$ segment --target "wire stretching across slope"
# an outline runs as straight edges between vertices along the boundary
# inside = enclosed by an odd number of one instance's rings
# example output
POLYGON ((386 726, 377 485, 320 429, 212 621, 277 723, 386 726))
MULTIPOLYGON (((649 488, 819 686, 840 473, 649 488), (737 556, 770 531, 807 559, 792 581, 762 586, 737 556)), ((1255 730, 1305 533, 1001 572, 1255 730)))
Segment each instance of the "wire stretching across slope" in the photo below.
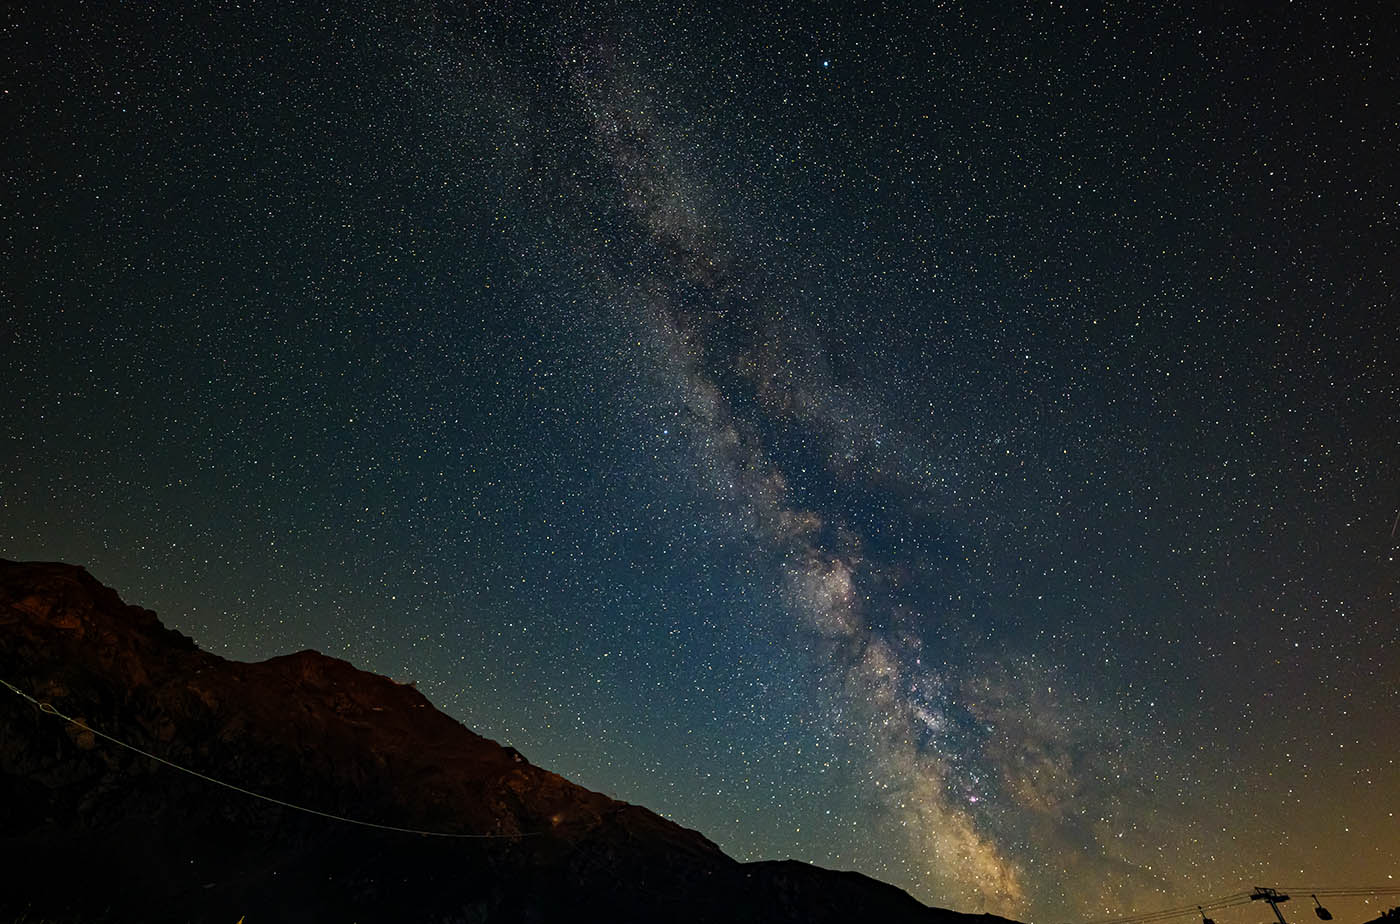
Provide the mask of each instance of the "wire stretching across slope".
POLYGON ((340 822, 381 830, 431 837, 459 839, 513 839, 537 835, 543 832, 528 832, 513 834, 485 834, 432 831, 377 823, 326 812, 280 799, 221 780, 166 759, 104 732, 60 711, 51 704, 37 699, 7 681, 0 679, 1 685, 33 704, 41 712, 55 716, 80 729, 120 747, 207 782, 244 795, 303 813, 340 822))

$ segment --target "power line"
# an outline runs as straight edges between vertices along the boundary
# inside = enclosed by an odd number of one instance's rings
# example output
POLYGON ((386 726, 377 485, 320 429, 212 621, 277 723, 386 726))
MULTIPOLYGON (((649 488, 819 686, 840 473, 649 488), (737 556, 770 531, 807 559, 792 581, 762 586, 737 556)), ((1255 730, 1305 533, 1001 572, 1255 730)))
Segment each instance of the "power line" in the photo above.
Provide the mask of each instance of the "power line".
POLYGON ((328 819, 375 829, 424 836, 457 839, 512 839, 539 835, 544 832, 527 832, 515 834, 479 834, 432 831, 376 823, 334 814, 272 797, 216 778, 168 760, 90 726, 56 709, 52 704, 38 700, 4 679, 0 679, 0 684, 36 706, 42 712, 62 719, 72 725, 123 748, 205 781, 248 796, 300 812, 328 819))
POLYGON ((1094 919, 1085 924, 1148 924, 1152 922, 1163 921, 1188 915, 1194 915, 1203 910, 1215 910, 1249 903, 1249 893, 1236 893, 1229 895, 1168 909, 1115 918, 1094 919))
MULTIPOLYGON (((1204 918, 1204 912, 1251 904, 1251 893, 1235 893, 1205 901, 1162 910, 1115 918, 1092 919, 1083 924, 1154 924, 1176 918, 1199 915, 1204 918)), ((1400 895, 1400 885, 1393 884, 1384 886, 1364 886, 1336 888, 1291 885, 1275 891, 1293 892, 1321 897, 1373 897, 1393 895, 1400 895)))
POLYGON ((1330 889, 1310 886, 1289 885, 1280 888, 1285 891, 1304 893, 1322 896, 1365 896, 1400 895, 1400 885, 1369 887, 1335 888, 1330 889))

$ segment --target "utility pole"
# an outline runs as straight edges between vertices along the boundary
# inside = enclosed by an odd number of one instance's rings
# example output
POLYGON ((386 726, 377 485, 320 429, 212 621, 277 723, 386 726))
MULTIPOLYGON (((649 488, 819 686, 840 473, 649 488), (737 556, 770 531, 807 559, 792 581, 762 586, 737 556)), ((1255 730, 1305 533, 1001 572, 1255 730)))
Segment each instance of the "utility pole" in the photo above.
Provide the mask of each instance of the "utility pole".
POLYGON ((1289 896, 1271 888, 1256 887, 1250 896, 1250 900, 1261 900, 1267 902, 1273 910, 1280 924, 1288 924, 1277 905, 1290 900, 1289 896))

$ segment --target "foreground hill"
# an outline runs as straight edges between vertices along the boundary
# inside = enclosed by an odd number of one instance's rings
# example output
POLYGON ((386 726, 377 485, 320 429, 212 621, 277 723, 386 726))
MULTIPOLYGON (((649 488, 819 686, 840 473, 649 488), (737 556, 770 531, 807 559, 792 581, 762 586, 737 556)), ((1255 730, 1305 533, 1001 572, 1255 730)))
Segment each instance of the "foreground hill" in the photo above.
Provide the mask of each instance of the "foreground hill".
POLYGON ((866 877, 793 862, 737 863, 703 836, 644 809, 608 798, 531 764, 515 751, 477 735, 433 707, 417 690, 310 650, 248 664, 211 655, 73 565, 0 561, 0 678, 58 711, 170 761, 281 800, 372 823, 490 838, 429 837, 355 825, 300 812, 215 785, 119 747, 0 686, 0 858, 8 885, 0 891, 0 918, 135 921, 455 921, 847 921, 994 924, 1002 919, 927 908, 899 889, 866 877))

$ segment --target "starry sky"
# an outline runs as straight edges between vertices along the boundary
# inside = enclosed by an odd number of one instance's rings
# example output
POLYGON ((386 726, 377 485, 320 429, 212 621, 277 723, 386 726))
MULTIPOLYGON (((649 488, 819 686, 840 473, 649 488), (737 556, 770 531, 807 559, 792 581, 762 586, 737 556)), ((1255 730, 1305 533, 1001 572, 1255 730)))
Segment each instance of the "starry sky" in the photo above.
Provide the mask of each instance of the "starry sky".
MULTIPOLYGON (((8 5, 3 12, 4 271, 0 307, 0 557, 78 562, 212 651, 246 660, 311 647, 416 685, 452 716, 572 779, 701 830, 737 859, 792 857, 881 877, 934 904, 1049 923, 1124 916, 1271 884, 1394 885, 1400 848, 1400 480, 1396 16, 1327 4, 1242 4, 1238 12, 1125 2, 1078 12, 1050 3, 415 3, 318 7, 195 0, 176 4, 8 5)), ((1221 924, 1257 924, 1257 905, 1216 913, 1221 924)), ((1386 903, 1332 909, 1358 922, 1386 903)))

